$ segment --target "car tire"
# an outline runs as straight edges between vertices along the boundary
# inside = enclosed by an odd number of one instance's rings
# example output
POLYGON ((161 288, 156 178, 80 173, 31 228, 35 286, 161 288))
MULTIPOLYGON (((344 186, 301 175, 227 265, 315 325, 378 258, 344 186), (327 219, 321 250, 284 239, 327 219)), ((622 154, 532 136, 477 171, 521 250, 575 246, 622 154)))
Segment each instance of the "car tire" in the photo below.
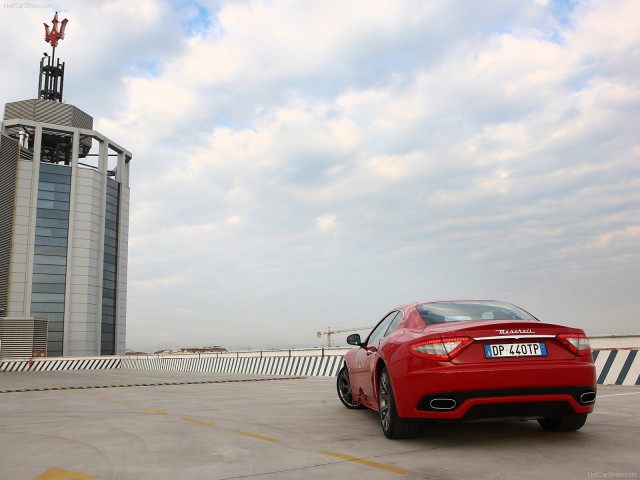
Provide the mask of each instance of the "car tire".
POLYGON ((585 423, 587 418, 587 414, 575 414, 570 416, 557 418, 549 417, 543 418, 538 420, 539 424, 546 430, 556 432, 578 431, 585 423))
POLYGON ((383 432, 387 438, 394 439, 410 438, 418 435, 420 431, 419 425, 415 422, 409 422, 402 419, 398 416, 389 374, 385 366, 380 373, 378 385, 378 396, 380 419, 383 432))
POLYGON ((337 389, 338 395, 340 399, 344 406, 350 409, 362 409, 366 407, 360 403, 354 400, 353 394, 351 389, 348 370, 345 364, 339 372, 337 378, 337 389))

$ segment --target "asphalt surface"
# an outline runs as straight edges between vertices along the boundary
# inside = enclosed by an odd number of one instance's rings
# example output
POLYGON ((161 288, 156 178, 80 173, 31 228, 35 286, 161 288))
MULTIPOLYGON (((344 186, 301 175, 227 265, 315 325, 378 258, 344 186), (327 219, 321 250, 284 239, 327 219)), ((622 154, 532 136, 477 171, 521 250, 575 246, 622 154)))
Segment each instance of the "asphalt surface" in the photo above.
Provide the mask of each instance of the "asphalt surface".
POLYGON ((638 478, 640 467, 638 440, 640 436, 640 387, 599 387, 595 411, 580 432, 554 433, 543 431, 535 421, 518 422, 427 425, 419 439, 389 440, 382 435, 376 413, 368 410, 348 410, 338 401, 333 378, 308 378, 149 371, 117 370, 0 373, 0 480, 84 478, 117 479, 323 479, 327 478, 406 479, 541 479, 638 478))

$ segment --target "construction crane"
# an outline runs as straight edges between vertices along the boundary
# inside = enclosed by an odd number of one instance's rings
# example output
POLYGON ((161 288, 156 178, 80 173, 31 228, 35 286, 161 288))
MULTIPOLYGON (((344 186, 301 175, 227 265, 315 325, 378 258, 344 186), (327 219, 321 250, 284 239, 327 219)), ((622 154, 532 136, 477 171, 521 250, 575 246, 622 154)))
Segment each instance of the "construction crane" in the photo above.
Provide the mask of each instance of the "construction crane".
POLYGON ((327 331, 318 331, 316 336, 320 339, 322 335, 327 335, 327 346, 331 348, 331 335, 336 333, 340 333, 356 331, 361 330, 368 330, 373 327, 363 327, 347 329, 331 330, 331 327, 327 327, 327 331))

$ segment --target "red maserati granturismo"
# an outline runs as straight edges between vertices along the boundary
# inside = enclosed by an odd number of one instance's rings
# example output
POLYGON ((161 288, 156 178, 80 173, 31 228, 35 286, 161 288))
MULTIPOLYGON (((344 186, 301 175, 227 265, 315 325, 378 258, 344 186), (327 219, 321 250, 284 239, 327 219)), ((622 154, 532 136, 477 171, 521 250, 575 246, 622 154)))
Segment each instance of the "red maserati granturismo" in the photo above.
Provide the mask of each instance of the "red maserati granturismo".
POLYGON ((370 408, 379 412, 383 432, 389 438, 404 438, 415 436, 419 431, 420 421, 463 421, 505 419, 536 419, 543 428, 553 431, 572 431, 580 429, 593 409, 596 397, 595 368, 588 339, 582 329, 544 323, 517 306, 499 301, 464 300, 413 303, 396 308, 384 316, 364 341, 356 334, 350 335, 346 342, 355 346, 345 355, 344 364, 337 376, 337 389, 340 400, 348 408, 370 408))

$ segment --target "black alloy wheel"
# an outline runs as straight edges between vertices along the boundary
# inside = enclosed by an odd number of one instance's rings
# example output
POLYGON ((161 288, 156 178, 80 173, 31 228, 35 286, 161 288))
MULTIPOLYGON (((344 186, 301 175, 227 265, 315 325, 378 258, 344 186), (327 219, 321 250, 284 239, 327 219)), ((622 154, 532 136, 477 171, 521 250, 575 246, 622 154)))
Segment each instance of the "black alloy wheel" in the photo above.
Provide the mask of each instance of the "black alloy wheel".
POLYGON ((384 367, 380 373, 378 393, 380 419, 383 432, 387 438, 394 439, 410 438, 418 435, 420 431, 420 425, 415 422, 405 421, 398 416, 390 379, 387 369, 384 367))
POLYGON ((338 374, 337 379, 337 389, 338 395, 341 401, 347 408, 354 409, 361 409, 366 407, 358 402, 354 400, 353 394, 351 389, 348 370, 345 364, 342 368, 338 374))

